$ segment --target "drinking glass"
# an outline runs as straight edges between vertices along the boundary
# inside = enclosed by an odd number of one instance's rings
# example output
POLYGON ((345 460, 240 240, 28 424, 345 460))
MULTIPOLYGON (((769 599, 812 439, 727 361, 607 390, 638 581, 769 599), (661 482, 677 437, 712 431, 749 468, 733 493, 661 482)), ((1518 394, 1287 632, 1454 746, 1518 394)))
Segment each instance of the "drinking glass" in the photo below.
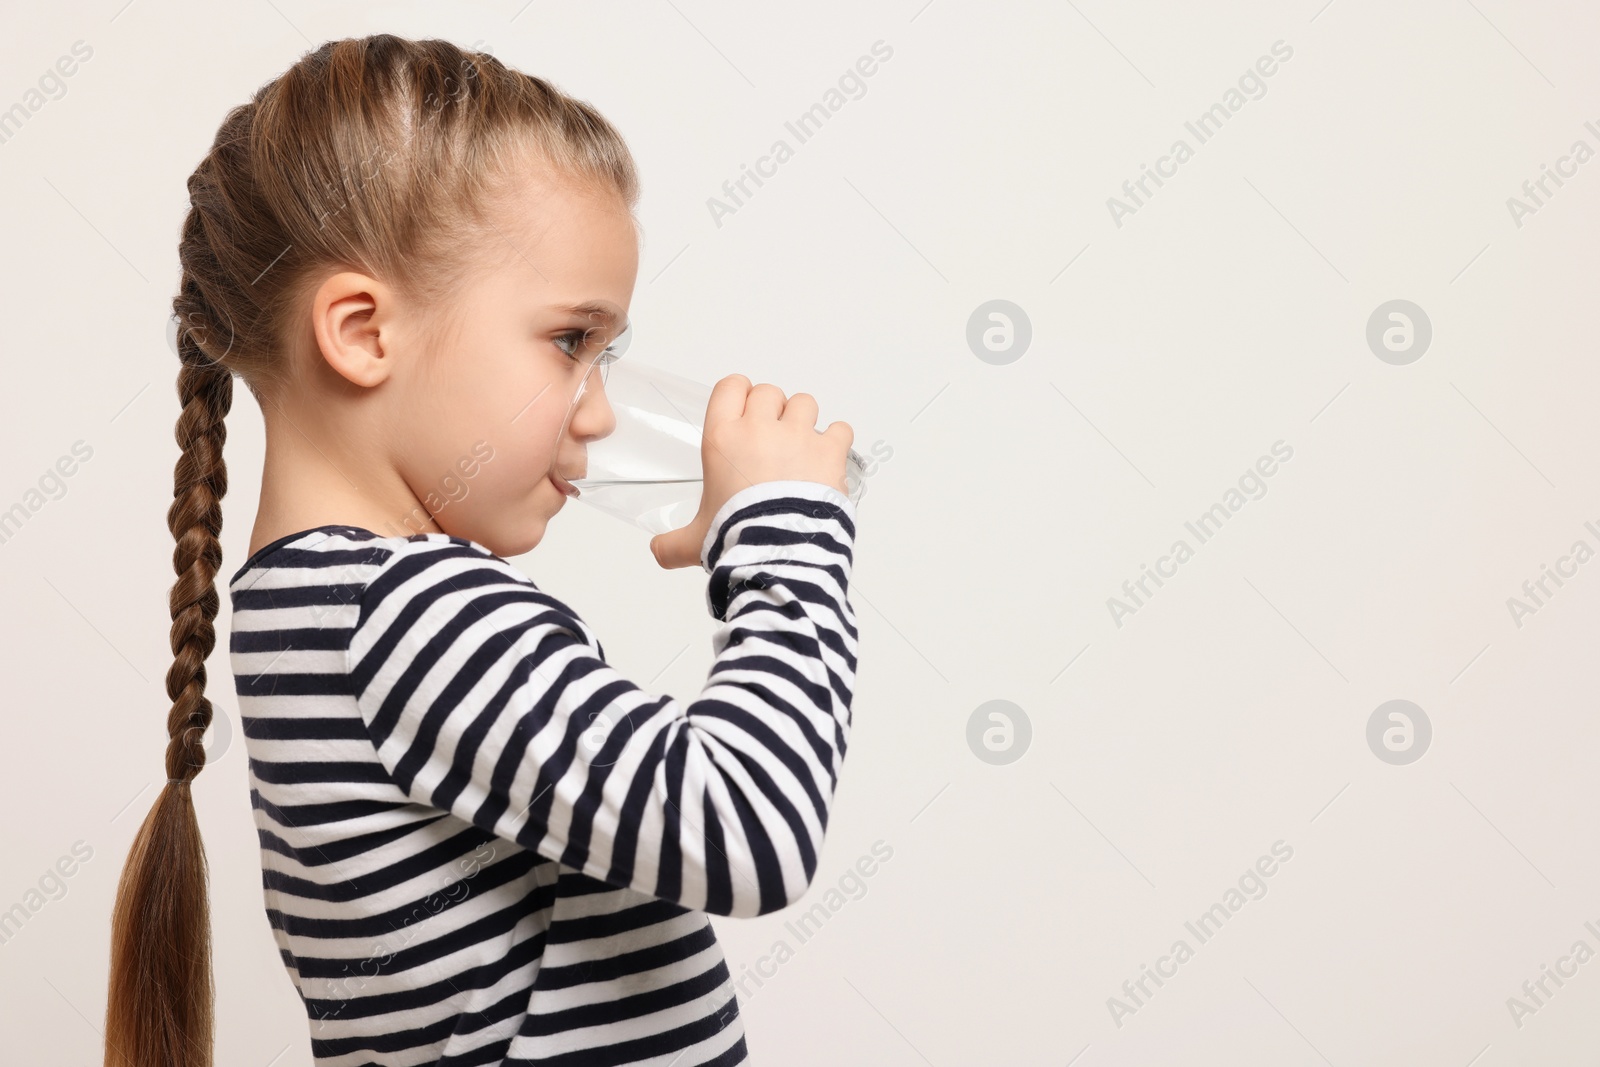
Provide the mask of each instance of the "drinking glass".
MULTIPOLYGON (((701 449, 702 432, 712 387, 631 358, 619 358, 631 339, 631 328, 590 365, 573 399, 568 420, 596 367, 600 366, 605 398, 615 415, 614 432, 588 445, 586 476, 571 483, 579 490, 578 500, 657 535, 688 525, 698 512, 703 484, 701 449)), ((865 485, 864 460, 853 448, 848 451, 846 470, 847 497, 858 504, 865 485)))

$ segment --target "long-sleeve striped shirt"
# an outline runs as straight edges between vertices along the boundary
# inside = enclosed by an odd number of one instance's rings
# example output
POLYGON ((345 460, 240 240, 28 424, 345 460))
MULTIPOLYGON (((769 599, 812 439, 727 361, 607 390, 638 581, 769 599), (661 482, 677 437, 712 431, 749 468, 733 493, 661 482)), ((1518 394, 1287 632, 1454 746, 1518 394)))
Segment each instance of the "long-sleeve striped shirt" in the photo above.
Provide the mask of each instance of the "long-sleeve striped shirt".
POLYGON ((848 737, 857 652, 857 625, 847 597, 855 531, 853 502, 830 485, 778 480, 741 489, 720 510, 702 547, 715 657, 702 693, 689 702, 644 691, 607 664, 600 642, 575 612, 480 543, 440 533, 384 537, 354 526, 328 525, 282 537, 258 550, 232 578, 230 653, 246 743, 268 921, 308 1017, 318 1066, 728 1064, 746 1061, 745 1035, 726 961, 707 917, 764 915, 798 900, 814 877, 848 737))

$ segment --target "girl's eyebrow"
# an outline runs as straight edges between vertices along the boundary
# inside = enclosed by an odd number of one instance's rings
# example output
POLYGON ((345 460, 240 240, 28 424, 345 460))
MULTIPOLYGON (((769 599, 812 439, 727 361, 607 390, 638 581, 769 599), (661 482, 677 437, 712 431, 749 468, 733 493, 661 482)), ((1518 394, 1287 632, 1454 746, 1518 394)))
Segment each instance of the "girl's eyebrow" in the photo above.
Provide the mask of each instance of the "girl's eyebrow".
POLYGON ((592 301, 569 305, 558 305, 552 306, 552 310, 562 313, 590 318, 599 318, 608 328, 617 326, 621 320, 621 316, 609 304, 592 301))

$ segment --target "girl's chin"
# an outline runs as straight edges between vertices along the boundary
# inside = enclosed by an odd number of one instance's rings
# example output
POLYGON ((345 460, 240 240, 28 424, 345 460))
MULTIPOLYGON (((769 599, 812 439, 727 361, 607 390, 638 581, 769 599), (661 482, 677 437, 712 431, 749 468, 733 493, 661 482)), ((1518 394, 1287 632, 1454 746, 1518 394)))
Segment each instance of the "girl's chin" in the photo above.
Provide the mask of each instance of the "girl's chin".
POLYGON ((545 520, 535 515, 525 523, 519 525, 514 541, 508 541, 503 548, 491 549, 502 558, 511 558, 529 552, 541 542, 546 531, 545 520))
MULTIPOLYGON (((547 532, 549 522, 560 509, 559 501, 552 508, 548 497, 542 497, 536 492, 519 506, 508 506, 500 509, 493 543, 480 538, 480 542, 490 549, 496 555, 507 559, 527 553, 541 543, 547 532)), ((551 495, 561 497, 552 486, 551 495)))

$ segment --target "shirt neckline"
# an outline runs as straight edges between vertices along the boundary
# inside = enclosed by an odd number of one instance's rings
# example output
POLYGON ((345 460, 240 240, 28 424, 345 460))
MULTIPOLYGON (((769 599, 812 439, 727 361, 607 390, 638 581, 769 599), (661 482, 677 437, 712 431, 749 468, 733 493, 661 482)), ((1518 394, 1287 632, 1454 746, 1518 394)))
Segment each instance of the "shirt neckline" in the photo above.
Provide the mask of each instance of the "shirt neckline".
POLYGON ((249 557, 245 562, 234 574, 228 583, 230 588, 238 583, 242 577, 268 555, 313 533, 326 532, 357 533, 369 538, 377 538, 376 534, 364 528, 343 524, 326 524, 284 535, 264 545, 249 557))

